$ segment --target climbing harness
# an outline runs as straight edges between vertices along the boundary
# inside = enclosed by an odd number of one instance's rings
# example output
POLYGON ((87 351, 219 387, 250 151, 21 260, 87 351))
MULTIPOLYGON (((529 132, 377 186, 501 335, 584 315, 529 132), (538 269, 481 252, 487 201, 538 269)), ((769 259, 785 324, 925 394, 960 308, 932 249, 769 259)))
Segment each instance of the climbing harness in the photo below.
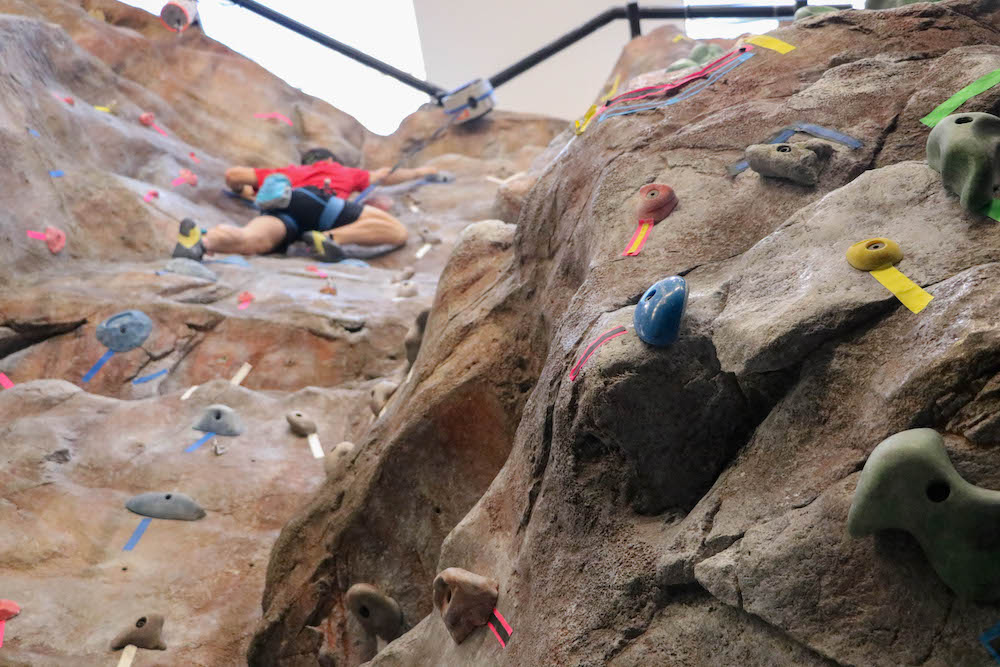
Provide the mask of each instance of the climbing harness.
MULTIPOLYGON (((809 123, 797 122, 780 130, 765 141, 760 143, 769 144, 784 143, 795 134, 799 132, 838 143, 853 149, 862 148, 863 142, 851 136, 829 128, 809 123)), ((744 159, 727 167, 727 172, 730 177, 734 177, 749 168, 749 162, 744 159)))

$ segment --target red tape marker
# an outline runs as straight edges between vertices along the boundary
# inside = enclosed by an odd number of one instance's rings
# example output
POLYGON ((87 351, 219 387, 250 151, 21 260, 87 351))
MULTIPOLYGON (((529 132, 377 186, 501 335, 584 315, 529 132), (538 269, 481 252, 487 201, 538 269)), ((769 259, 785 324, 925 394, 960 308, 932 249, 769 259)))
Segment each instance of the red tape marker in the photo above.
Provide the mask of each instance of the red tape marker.
POLYGON ((5 389, 10 389, 14 387, 14 383, 10 380, 8 376, 2 372, 0 372, 0 387, 3 387, 5 389))
POLYGON ((639 254, 648 238, 654 223, 650 218, 644 220, 640 220, 634 234, 622 254, 622 256, 634 256, 639 254))
POLYGON ((512 629, 498 610, 494 608, 491 614, 490 619, 487 624, 493 632, 501 646, 504 649, 512 634, 512 629))
POLYGON ((284 122, 291 127, 294 127, 294 123, 286 116, 280 113, 274 112, 269 113, 255 113, 253 117, 260 119, 276 119, 284 122))
POLYGON ((627 328, 619 326, 604 333, 589 345, 579 359, 570 372, 570 378, 572 382, 578 377, 582 367, 586 362, 601 345, 610 340, 627 332, 627 328))

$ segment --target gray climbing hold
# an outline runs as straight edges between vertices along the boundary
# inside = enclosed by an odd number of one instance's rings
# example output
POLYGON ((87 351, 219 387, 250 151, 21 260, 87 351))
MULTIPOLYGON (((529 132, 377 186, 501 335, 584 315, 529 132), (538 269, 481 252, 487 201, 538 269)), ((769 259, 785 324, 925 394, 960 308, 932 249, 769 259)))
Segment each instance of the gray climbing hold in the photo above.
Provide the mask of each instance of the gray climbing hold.
POLYGON ((245 429, 241 419, 233 409, 225 405, 219 404, 212 404, 205 409, 193 428, 205 432, 209 432, 224 436, 237 436, 243 433, 245 429))
POLYGON ((143 312, 136 310, 129 310, 115 314, 98 325, 96 332, 97 340, 115 353, 125 352, 140 346, 151 334, 153 324, 150 318, 143 312))
POLYGON ((402 635, 405 630, 405 623, 402 611, 394 599, 383 594, 376 588, 367 584, 354 584, 347 592, 345 598, 346 605, 369 634, 390 642, 402 635))
POLYGON ((286 414, 286 418, 293 433, 298 436, 305 437, 317 432, 317 427, 314 421, 302 412, 297 410, 294 410, 286 414))
POLYGON ((439 610, 442 620, 456 644, 460 644, 478 627, 485 626, 489 620, 496 605, 498 597, 498 584, 495 580, 481 576, 463 569, 452 567, 444 570, 438 574, 433 583, 433 594, 434 606, 439 610))
POLYGON ((392 278, 391 283, 397 283, 409 280, 415 275, 415 271, 414 267, 410 266, 406 266, 398 273, 392 278))
POLYGON ((749 146, 746 150, 745 155, 751 169, 763 176, 787 179, 805 185, 815 185, 833 149, 828 143, 818 140, 809 140, 801 143, 758 144, 749 146))
POLYGON ((983 489, 964 480, 951 464, 940 435, 932 429, 922 428, 900 432, 884 440, 873 450, 862 471, 848 516, 847 528, 851 536, 858 537, 886 529, 904 530, 914 536, 934 569, 949 588, 962 597, 978 601, 1000 600, 1000 491, 983 489))
POLYGON ((133 497, 126 502, 126 508, 137 514, 160 519, 191 521, 199 520, 205 517, 206 513, 195 500, 184 494, 173 492, 152 492, 138 495, 133 497))
POLYGON ((987 113, 971 112, 947 116, 938 123, 929 134, 926 146, 928 165, 941 174, 946 189, 958 195, 962 206, 970 210, 979 212, 992 201, 994 187, 1000 183, 1000 118, 987 113))
POLYGON ((418 295, 418 289, 416 284, 411 281, 404 281, 397 287, 397 297, 402 298, 406 298, 413 297, 418 295))
POLYGON ((415 361, 419 352, 429 316, 429 310, 425 309, 418 314, 413 325, 408 331, 404 340, 406 354, 410 367, 415 361))
POLYGON ((165 270, 169 272, 186 275, 214 282, 218 281, 218 276, 200 262, 187 258, 180 257, 169 260, 166 265, 165 270))
POLYGON ((150 614, 139 618, 112 640, 111 645, 111 650, 119 650, 130 644, 142 649, 151 650, 166 650, 167 647, 161 636, 165 618, 159 614, 150 614))

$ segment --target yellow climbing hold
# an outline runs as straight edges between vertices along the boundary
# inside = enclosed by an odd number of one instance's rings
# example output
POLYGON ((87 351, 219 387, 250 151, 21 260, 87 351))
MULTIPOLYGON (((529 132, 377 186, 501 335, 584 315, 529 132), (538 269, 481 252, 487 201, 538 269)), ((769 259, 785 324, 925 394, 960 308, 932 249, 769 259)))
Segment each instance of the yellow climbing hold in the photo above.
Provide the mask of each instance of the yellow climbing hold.
POLYGON ((867 271, 900 300, 912 312, 919 313, 926 307, 933 297, 892 265, 904 258, 899 244, 887 238, 879 237, 868 239, 854 244, 847 250, 847 259, 851 266, 859 270, 867 271))
POLYGON ((787 43, 779 39, 764 35, 757 35, 749 38, 745 42, 764 48, 776 51, 781 54, 786 54, 796 48, 795 46, 787 43))

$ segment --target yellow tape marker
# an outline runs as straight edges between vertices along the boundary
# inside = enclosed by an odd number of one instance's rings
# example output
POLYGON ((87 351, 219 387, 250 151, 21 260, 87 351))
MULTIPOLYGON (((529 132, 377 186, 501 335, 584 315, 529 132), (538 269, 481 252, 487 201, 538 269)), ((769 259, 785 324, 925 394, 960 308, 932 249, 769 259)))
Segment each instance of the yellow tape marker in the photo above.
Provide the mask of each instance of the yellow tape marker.
POLYGON ((909 309, 915 313, 921 312, 933 298, 932 296, 893 266, 874 270, 869 273, 874 277, 891 292, 909 309))
POLYGON ((920 313, 929 303, 934 298, 893 266, 903 258, 903 254, 898 244, 890 239, 880 237, 865 240, 854 244, 847 250, 847 259, 851 266, 859 270, 867 271, 900 300, 911 312, 920 313))
POLYGON ((117 667, 131 667, 132 664, 137 652, 137 646, 130 644, 124 648, 117 667))
POLYGON ((582 135, 593 118, 597 108, 597 104, 592 104, 581 120, 574 121, 575 125, 575 135, 582 135))
POLYGON ((181 395, 181 400, 184 401, 189 399, 193 393, 197 390, 200 385, 194 385, 186 390, 182 396, 181 395))
POLYGON ((682 40, 691 41, 695 41, 683 34, 679 34, 674 37, 672 41, 675 43, 682 40))
POLYGON ((796 47, 781 40, 765 35, 753 36, 745 41, 751 44, 775 51, 781 54, 786 54, 796 48, 796 47))
POLYGON ((112 110, 110 108, 103 106, 94 106, 94 109, 101 112, 107 113, 111 113, 112 110))
POLYGON ((312 433, 307 436, 307 440, 313 456, 316 458, 323 458, 325 456, 317 433, 312 433))

